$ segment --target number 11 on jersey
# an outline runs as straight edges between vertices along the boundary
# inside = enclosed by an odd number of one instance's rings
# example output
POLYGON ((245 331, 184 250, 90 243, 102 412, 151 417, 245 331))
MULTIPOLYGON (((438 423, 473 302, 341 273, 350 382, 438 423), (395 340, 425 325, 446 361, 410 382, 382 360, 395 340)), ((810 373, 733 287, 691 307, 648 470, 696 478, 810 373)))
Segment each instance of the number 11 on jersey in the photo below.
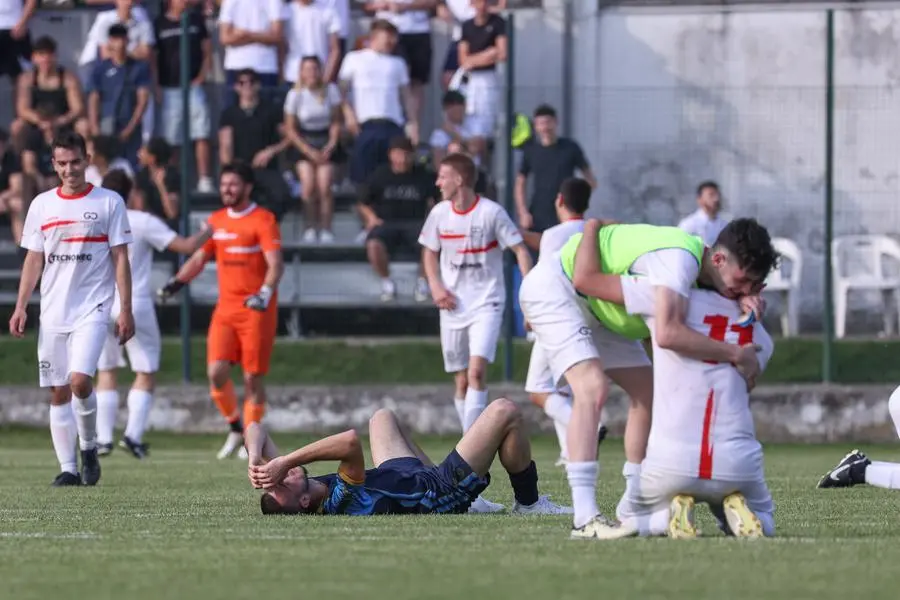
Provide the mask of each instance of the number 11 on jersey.
MULTIPOLYGON (((730 324, 728 317, 721 315, 707 315, 704 319, 704 324, 709 325, 710 329, 708 335, 712 339, 718 341, 725 342, 726 335, 729 331, 738 334, 737 344, 741 346, 753 343, 753 325, 746 325, 730 324)), ((716 361, 703 361, 709 364, 716 364, 716 361)))

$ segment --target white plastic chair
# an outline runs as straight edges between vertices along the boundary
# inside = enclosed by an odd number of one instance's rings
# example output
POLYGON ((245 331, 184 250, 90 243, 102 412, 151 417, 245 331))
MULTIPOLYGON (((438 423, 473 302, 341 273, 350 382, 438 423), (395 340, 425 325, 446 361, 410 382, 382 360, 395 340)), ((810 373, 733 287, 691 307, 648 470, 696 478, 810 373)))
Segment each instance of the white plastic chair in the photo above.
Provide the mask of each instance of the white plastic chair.
POLYGON ((800 285, 802 273, 802 254, 796 243, 786 238, 774 238, 772 242, 774 247, 781 255, 782 259, 779 267, 770 274, 766 281, 765 292, 776 292, 781 298, 783 303, 781 317, 782 336, 789 337, 796 335, 799 329, 799 319, 800 285))
POLYGON ((890 294, 894 294, 898 312, 900 315, 900 276, 886 274, 883 258, 887 257, 900 262, 900 244, 892 238, 882 235, 854 235, 840 237, 832 241, 834 316, 836 338, 845 337, 849 293, 850 289, 867 290, 876 290, 882 292, 884 332, 888 334, 892 333, 893 323, 890 307, 890 294))

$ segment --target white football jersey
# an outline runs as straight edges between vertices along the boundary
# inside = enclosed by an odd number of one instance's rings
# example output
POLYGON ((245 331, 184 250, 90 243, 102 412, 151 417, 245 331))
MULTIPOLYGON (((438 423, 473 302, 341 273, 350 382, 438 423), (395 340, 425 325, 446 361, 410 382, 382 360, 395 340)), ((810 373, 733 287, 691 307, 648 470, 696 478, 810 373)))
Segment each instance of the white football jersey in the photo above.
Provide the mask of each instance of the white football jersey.
POLYGON ((115 276, 109 248, 131 243, 132 236, 124 200, 115 192, 88 184, 88 190, 76 196, 66 196, 57 188, 41 193, 32 201, 26 217, 21 245, 26 249, 44 254, 45 261, 40 285, 41 301, 40 327, 50 332, 59 333, 70 332, 85 322, 108 321, 115 292, 115 276))
MULTIPOLYGON (((151 277, 154 250, 161 252, 165 250, 178 235, 158 217, 144 211, 128 210, 127 213, 133 236, 133 242, 129 247, 129 256, 132 272, 132 287, 133 303, 153 303, 153 292, 150 281, 151 277)), ((118 301, 118 293, 115 300, 118 301)))
POLYGON ((480 311, 503 312, 505 300, 505 287, 502 250, 522 243, 522 238, 516 226, 502 206, 489 199, 477 197, 474 205, 464 213, 456 212, 451 201, 441 201, 430 211, 418 240, 419 244, 440 254, 440 270, 443 283, 456 298, 458 307, 452 311, 441 311, 441 324, 451 327, 467 327, 480 311))
POLYGON ((556 225, 544 231, 541 236, 538 261, 548 261, 553 259, 557 256, 559 251, 568 241, 574 235, 583 232, 584 226, 584 219, 572 219, 556 225))
MULTIPOLYGON (((656 345, 654 321, 655 288, 646 278, 627 276, 622 278, 625 306, 629 313, 645 316, 653 341, 654 399, 651 431, 644 465, 654 469, 686 476, 729 481, 756 477, 762 471, 762 448, 757 440, 745 381, 732 364, 699 362, 656 345)), ((765 369, 774 349, 773 341, 759 321, 750 326, 736 326, 741 313, 739 304, 712 291, 693 289, 685 322, 692 329, 717 340, 737 344, 755 343, 763 348, 758 354, 761 369, 765 369)))

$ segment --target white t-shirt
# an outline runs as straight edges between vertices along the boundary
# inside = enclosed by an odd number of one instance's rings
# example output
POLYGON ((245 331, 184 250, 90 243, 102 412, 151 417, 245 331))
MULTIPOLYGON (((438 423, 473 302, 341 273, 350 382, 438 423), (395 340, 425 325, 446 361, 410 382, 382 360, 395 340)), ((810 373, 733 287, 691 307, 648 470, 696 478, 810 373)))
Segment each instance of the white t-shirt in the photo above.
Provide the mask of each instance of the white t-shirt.
MULTIPOLYGON (((434 129, 430 137, 429 143, 432 148, 441 148, 446 149, 453 139, 449 133, 442 127, 434 129)), ((477 136, 473 129, 473 125, 470 120, 466 119, 462 124, 454 127, 457 134, 462 140, 469 140, 477 136)))
POLYGON ((381 53, 368 48, 349 52, 342 63, 339 74, 339 80, 349 82, 352 94, 354 111, 360 124, 372 119, 390 119, 402 127, 405 123, 400 90, 410 83, 407 66, 401 57, 381 53))
MULTIPOLYGON (((161 252, 165 250, 178 235, 159 218, 146 212, 133 210, 128 210, 127 214, 132 230, 133 242, 129 247, 129 256, 132 272, 132 286, 133 304, 153 304, 153 292, 151 288, 151 276, 154 250, 161 252)), ((118 302, 118 292, 115 300, 118 302)))
MULTIPOLYGON (((108 35, 110 27, 120 22, 116 9, 98 13, 87 36, 79 61, 79 65, 87 65, 99 59, 99 49, 108 42, 108 35)), ((131 10, 129 21, 125 24, 128 30, 128 42, 127 49, 130 54, 140 45, 145 44, 152 47, 156 42, 152 23, 145 8, 141 6, 134 6, 131 10)))
POLYGON ((340 28, 338 35, 341 39, 347 39, 350 35, 351 13, 349 0, 316 0, 316 4, 330 9, 335 12, 339 20, 340 28))
POLYGON ((539 251, 539 262, 558 260, 558 254, 560 250, 568 241, 574 235, 583 232, 584 226, 584 219, 572 219, 556 225, 544 231, 541 236, 539 251))
POLYGON ((340 22, 336 13, 330 9, 317 4, 303 5, 297 2, 292 2, 284 6, 285 34, 288 48, 284 66, 284 79, 292 83, 297 82, 302 59, 307 56, 318 56, 323 69, 329 57, 331 35, 338 35, 340 31, 340 22))
MULTIPOLYGON (((732 364, 712 364, 687 358, 675 352, 659 348, 652 333, 654 390, 652 424, 644 467, 684 476, 730 481, 755 479, 762 471, 762 448, 757 440, 745 382, 732 364)), ((761 368, 765 369, 774 349, 773 341, 759 322, 742 328, 734 324, 742 311, 737 303, 711 291, 694 289, 691 293, 685 323, 690 328, 720 341, 738 344, 757 343, 763 348, 758 355, 761 368)), ((644 315, 650 331, 654 332, 654 286, 644 278, 625 276, 622 280, 625 307, 629 313, 644 315)))
POLYGON ((700 265, 697 259, 687 250, 675 248, 667 248, 646 253, 640 256, 632 265, 629 272, 634 275, 639 275, 647 277, 651 285, 666 287, 688 298, 699 275, 700 265))
POLYGON ((718 236, 729 221, 718 215, 712 218, 702 209, 698 210, 681 220, 678 224, 679 228, 693 235, 700 237, 708 247, 712 247, 718 236))
POLYGON ((446 6, 456 21, 452 33, 452 40, 457 41, 461 39, 462 31, 461 24, 476 17, 476 10, 471 4, 470 0, 444 0, 446 6))
MULTIPOLYGON (((283 20, 283 0, 223 0, 220 9, 219 24, 229 24, 239 29, 260 33, 268 31, 273 24, 283 20)), ((254 69, 257 73, 266 74, 279 73, 278 52, 275 46, 254 43, 240 46, 226 46, 224 54, 224 69, 229 70, 254 69)))
MULTIPOLYGON (((124 172, 133 180, 134 172, 128 160, 121 158, 116 158, 111 161, 107 171, 120 170, 124 172)), ((102 184, 103 177, 95 165, 89 165, 85 172, 86 181, 99 188, 102 184)))
POLYGON ((41 301, 40 327, 50 332, 57 333, 70 332, 86 322, 108 322, 115 291, 115 274, 109 248, 133 242, 124 200, 116 192, 98 187, 90 186, 86 192, 76 197, 63 196, 58 188, 41 193, 32 201, 26 217, 21 245, 26 249, 44 254, 45 262, 40 285, 41 301))
POLYGON ((523 242, 521 235, 506 211, 501 205, 489 199, 478 197, 473 207, 464 213, 457 212, 450 201, 442 201, 436 204, 429 214, 418 239, 419 244, 440 254, 440 270, 443 283, 456 298, 457 306, 454 311, 441 311, 441 325, 453 328, 461 328, 469 325, 481 310, 502 311, 505 300, 505 285, 503 267, 502 250, 523 242))
POLYGON ((8 31, 14 28, 18 23, 22 16, 24 3, 24 0, 0 0, 0 30, 8 31))
MULTIPOLYGON (((431 29, 429 11, 414 10, 400 13, 396 13, 389 11, 377 11, 374 18, 387 20, 393 24, 401 35, 406 34, 413 34, 430 33, 431 29)), ((413 0, 395 0, 397 4, 412 4, 413 0)))
POLYGON ((333 109, 341 104, 340 92, 335 84, 327 84, 323 98, 306 88, 298 89, 294 88, 289 91, 285 100, 284 113, 294 115, 297 119, 300 128, 307 131, 319 131, 326 130, 331 126, 333 109))

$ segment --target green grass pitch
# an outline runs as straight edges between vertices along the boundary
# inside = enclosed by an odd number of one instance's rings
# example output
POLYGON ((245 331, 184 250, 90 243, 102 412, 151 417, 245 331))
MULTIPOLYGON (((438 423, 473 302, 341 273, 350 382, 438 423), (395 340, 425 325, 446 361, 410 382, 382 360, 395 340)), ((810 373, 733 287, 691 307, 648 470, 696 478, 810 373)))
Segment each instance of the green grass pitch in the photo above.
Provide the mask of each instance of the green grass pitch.
MULTIPOLYGON (((865 487, 842 490, 815 490, 816 478, 850 449, 843 446, 773 446, 766 449, 766 470, 777 506, 778 539, 750 542, 724 538, 716 530, 705 507, 698 510, 704 539, 686 541, 633 539, 607 543, 568 541, 569 518, 496 515, 351 518, 327 517, 264 517, 258 513, 258 493, 250 488, 242 460, 217 461, 214 456, 224 436, 180 436, 150 433, 151 459, 141 464, 118 449, 103 461, 103 479, 97 488, 53 489, 48 486, 57 470, 47 431, 0 429, 0 597, 21 600, 73 597, 96 600, 292 598, 435 599, 704 598, 723 600, 773 598, 797 599, 898 598, 900 552, 900 493, 865 487)), ((623 457, 620 440, 607 440, 601 450, 600 506, 611 513, 623 486, 620 471, 623 457)), ((554 467, 555 441, 542 436, 533 442, 542 491, 567 504, 569 497, 563 469, 554 467)), ((500 465, 495 462, 488 499, 511 504, 511 489, 500 465)), ((443 456, 455 442, 451 439, 427 438, 422 445, 434 457, 443 456)), ((865 448, 874 459, 900 461, 900 447, 865 448)), ((283 450, 309 440, 282 434, 275 439, 283 450)))

